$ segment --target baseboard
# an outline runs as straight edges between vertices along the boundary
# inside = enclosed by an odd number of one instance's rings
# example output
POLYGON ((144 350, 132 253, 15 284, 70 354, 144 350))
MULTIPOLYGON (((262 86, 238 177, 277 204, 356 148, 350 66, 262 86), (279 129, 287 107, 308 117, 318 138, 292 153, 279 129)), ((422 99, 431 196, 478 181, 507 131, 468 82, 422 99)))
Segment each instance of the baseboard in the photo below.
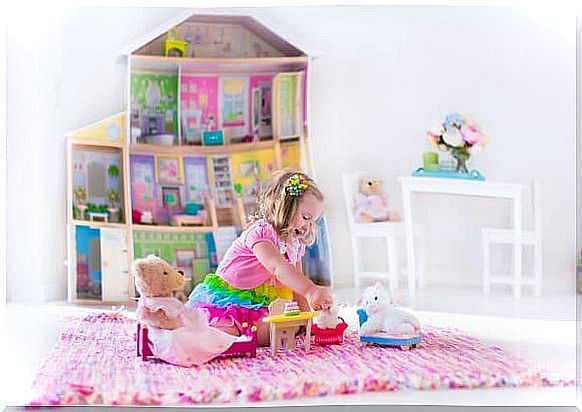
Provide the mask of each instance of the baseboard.
POLYGON ((23 279, 10 285, 10 295, 7 297, 9 302, 22 303, 43 303, 49 301, 66 299, 66 286, 60 283, 48 284, 44 284, 40 283, 36 280, 27 280, 23 279))

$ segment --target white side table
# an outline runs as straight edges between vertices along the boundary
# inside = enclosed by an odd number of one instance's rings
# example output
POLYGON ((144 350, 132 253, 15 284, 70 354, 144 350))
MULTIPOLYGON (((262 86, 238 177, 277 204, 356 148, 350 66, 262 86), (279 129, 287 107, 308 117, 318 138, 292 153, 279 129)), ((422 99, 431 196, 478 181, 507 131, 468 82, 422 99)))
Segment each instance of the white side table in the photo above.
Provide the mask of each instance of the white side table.
MULTIPOLYGON (((457 179, 422 177, 398 177, 402 189, 403 211, 407 245, 408 277, 409 293, 413 294, 416 288, 415 281, 415 274, 416 270, 412 214, 411 194, 414 192, 435 193, 484 197, 491 197, 511 200, 513 205, 512 222, 512 228, 516 235, 522 233, 522 202, 524 185, 509 183, 477 181, 457 179)), ((515 298, 521 297, 522 243, 518 241, 514 245, 514 256, 513 275, 515 282, 514 294, 515 298)))

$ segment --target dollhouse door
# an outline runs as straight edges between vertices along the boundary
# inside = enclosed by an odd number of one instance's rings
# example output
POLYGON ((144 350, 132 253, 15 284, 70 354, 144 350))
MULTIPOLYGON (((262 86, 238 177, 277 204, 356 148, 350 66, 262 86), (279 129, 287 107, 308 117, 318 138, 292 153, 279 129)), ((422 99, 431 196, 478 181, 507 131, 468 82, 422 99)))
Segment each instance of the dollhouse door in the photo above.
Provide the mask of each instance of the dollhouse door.
POLYGON ((301 137, 303 136, 303 115, 304 97, 303 90, 304 76, 303 72, 296 72, 294 73, 281 73, 276 75, 273 80, 273 98, 272 102, 273 120, 273 132, 275 139, 282 140, 301 137))
POLYGON ((123 229, 101 228, 101 252, 102 274, 102 299, 105 301, 129 301, 129 276, 127 250, 126 231, 123 229))

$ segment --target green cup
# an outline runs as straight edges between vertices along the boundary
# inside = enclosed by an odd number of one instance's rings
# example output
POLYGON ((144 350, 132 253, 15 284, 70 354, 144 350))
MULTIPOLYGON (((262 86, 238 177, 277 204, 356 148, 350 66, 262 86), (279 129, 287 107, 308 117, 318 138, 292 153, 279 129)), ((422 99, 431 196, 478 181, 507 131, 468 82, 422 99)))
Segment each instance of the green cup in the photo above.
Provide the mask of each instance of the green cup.
POLYGON ((428 164, 424 169, 425 172, 441 172, 441 168, 440 164, 428 164))
POLYGON ((435 152, 425 152, 423 155, 423 169, 428 172, 429 167, 432 165, 438 165, 439 162, 438 158, 438 154, 435 152))

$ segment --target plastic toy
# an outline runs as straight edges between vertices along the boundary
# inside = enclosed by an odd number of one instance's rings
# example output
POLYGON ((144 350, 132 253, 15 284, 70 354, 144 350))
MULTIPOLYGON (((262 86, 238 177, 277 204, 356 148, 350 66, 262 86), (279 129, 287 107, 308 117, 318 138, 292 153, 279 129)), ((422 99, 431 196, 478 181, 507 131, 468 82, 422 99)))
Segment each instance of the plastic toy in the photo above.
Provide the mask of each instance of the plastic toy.
POLYGON ((311 329, 312 333, 314 336, 314 343, 318 345, 340 344, 343 343, 343 339, 344 333, 348 326, 346 322, 341 318, 339 318, 340 322, 333 328, 322 328, 318 325, 314 324, 311 329))
POLYGON ((269 312, 270 316, 263 318, 262 322, 270 323, 270 331, 271 353, 273 357, 282 346, 287 350, 293 350, 295 346, 295 336, 300 326, 306 325, 305 349, 306 353, 310 351, 310 346, 312 323, 312 319, 320 314, 316 311, 308 312, 302 312, 292 315, 284 315, 285 306, 289 301, 281 299, 277 299, 269 305, 269 312))
POLYGON ((312 327, 312 332, 315 337, 314 341, 316 345, 339 344, 343 343, 343 336, 348 325, 342 318, 338 316, 338 309, 334 303, 331 307, 325 310, 321 310, 319 315, 314 320, 314 324, 312 327))
POLYGON ((221 130, 217 130, 213 131, 204 131, 203 134, 203 145, 207 146, 216 145, 223 145, 224 143, 223 131, 221 130))
POLYGON ((184 57, 186 54, 186 47, 188 43, 185 41, 180 40, 176 38, 176 29, 174 28, 169 30, 167 34, 166 38, 163 42, 163 52, 164 56, 169 56, 175 53, 180 57, 184 57))
POLYGON ((298 303, 295 301, 290 301, 285 304, 284 311, 284 315, 287 316, 292 316, 299 315, 301 311, 300 310, 298 303))

